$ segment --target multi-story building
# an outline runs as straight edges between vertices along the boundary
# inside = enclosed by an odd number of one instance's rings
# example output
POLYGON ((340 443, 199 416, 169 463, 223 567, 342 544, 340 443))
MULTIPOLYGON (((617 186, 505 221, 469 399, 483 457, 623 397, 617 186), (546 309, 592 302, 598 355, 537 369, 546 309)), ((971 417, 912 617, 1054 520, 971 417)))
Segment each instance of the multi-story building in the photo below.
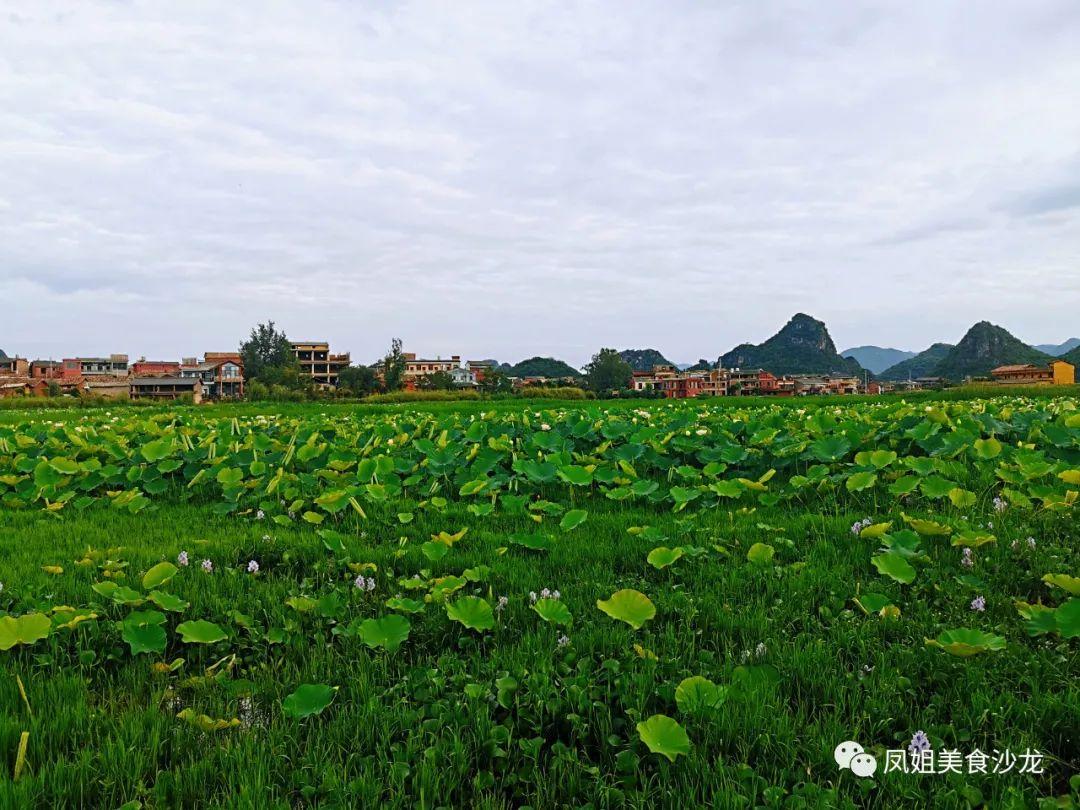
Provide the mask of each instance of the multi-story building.
POLYGON ((316 385, 325 388, 333 388, 337 386, 339 372, 350 365, 350 353, 331 354, 328 342, 318 341, 293 341, 291 344, 300 368, 301 375, 311 378, 316 385))
POLYGON ((207 352, 201 362, 194 358, 185 358, 181 364, 179 376, 186 378, 198 379, 202 387, 202 399, 218 399, 241 398, 244 393, 244 383, 242 359, 238 353, 207 352))
POLYGON ((127 354, 113 354, 106 358, 64 358, 62 367, 61 376, 65 378, 103 376, 127 376, 129 371, 127 354))
POLYGON ((1075 367, 1067 362, 1059 359, 1051 361, 1047 366, 1038 366, 1030 364, 1020 365, 1006 365, 995 368, 991 372, 994 382, 1001 384, 1024 385, 1071 385, 1075 383, 1075 367))

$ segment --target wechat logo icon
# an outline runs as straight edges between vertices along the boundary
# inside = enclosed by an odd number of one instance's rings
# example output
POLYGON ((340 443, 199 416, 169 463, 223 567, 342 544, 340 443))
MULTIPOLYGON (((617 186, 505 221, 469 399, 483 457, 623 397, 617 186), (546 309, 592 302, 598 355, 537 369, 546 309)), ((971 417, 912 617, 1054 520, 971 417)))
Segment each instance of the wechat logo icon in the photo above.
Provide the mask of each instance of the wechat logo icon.
POLYGON ((875 757, 866 753, 861 745, 857 742, 849 740, 841 743, 834 749, 834 758, 841 770, 847 768, 856 776, 862 778, 868 778, 873 776, 877 768, 877 761, 875 757))

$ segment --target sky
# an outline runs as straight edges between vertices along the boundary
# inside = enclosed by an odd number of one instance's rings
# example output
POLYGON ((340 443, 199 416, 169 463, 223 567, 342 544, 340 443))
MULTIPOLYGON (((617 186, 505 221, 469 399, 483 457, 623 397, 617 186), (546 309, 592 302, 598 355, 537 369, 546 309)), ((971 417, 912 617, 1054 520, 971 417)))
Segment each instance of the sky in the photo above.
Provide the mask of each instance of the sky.
POLYGON ((801 310, 825 321, 839 348, 869 343, 919 351, 935 341, 956 342, 974 321, 991 320, 1031 343, 1057 343, 1080 332, 1080 8, 1074 0, 948 3, 606 2, 76 2, 40 0, 0 8, 0 349, 32 358, 121 353, 163 360, 235 348, 255 323, 272 318, 292 339, 321 340, 365 363, 377 359, 396 335, 420 355, 516 360, 553 355, 580 366, 600 347, 659 349, 674 362, 713 359, 742 341, 761 342, 801 310))

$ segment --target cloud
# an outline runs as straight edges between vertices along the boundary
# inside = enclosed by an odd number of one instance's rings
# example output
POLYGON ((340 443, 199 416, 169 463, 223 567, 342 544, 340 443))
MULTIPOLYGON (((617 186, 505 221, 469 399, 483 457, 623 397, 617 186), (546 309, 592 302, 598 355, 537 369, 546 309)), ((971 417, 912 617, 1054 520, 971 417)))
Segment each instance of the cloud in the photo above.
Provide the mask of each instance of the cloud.
POLYGON ((26 354, 107 352, 175 356, 235 346, 255 321, 272 317, 296 336, 326 338, 360 358, 376 357, 396 334, 417 352, 517 359, 556 352, 577 366, 601 345, 658 347, 675 360, 715 356, 743 341, 760 342, 801 309, 827 321, 838 344, 922 345, 959 336, 976 319, 998 320, 1030 340, 1063 340, 1080 302, 1074 266, 1080 239, 1076 135, 1080 128, 1080 9, 1066 0, 1029 2, 1020 10, 973 2, 872 9, 833 5, 520 2, 266 5, 187 3, 167 11, 151 2, 91 6, 45 1, 10 14, 0 38, 0 293, 20 296, 0 330, 0 347, 26 354))

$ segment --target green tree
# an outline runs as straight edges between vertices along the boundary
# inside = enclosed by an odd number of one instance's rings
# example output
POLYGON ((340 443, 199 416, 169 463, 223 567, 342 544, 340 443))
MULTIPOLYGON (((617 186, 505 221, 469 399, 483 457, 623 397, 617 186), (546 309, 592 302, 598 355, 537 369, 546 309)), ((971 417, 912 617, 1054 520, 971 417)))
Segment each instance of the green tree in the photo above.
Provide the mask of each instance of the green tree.
POLYGON ((588 388, 599 395, 608 395, 614 392, 620 392, 628 388, 632 377, 632 367, 612 348, 602 348, 584 368, 588 388))
POLYGON ((397 391, 403 387, 406 367, 406 360, 402 351, 402 342, 400 338, 393 338, 391 347, 382 362, 382 372, 383 386, 386 391, 397 391))
POLYGON ((372 368, 363 365, 345 367, 339 372, 338 386, 339 390, 344 390, 355 396, 364 396, 376 392, 380 386, 378 376, 372 368))
POLYGON ((284 332, 277 330, 272 320, 253 328, 248 339, 241 343, 239 350, 243 361, 245 377, 249 380, 256 380, 268 385, 281 385, 292 388, 301 387, 299 368, 293 349, 284 332))
POLYGON ((47 384, 47 393, 48 397, 53 398, 60 396, 62 392, 61 386, 54 380, 50 380, 47 384))
POLYGON ((478 388, 481 392, 489 394, 510 392, 514 388, 507 375, 495 370, 491 370, 484 373, 482 377, 478 382, 478 388))
POLYGON ((420 381, 420 387, 427 390, 453 390, 456 386, 453 376, 449 372, 439 371, 423 376, 420 381))

